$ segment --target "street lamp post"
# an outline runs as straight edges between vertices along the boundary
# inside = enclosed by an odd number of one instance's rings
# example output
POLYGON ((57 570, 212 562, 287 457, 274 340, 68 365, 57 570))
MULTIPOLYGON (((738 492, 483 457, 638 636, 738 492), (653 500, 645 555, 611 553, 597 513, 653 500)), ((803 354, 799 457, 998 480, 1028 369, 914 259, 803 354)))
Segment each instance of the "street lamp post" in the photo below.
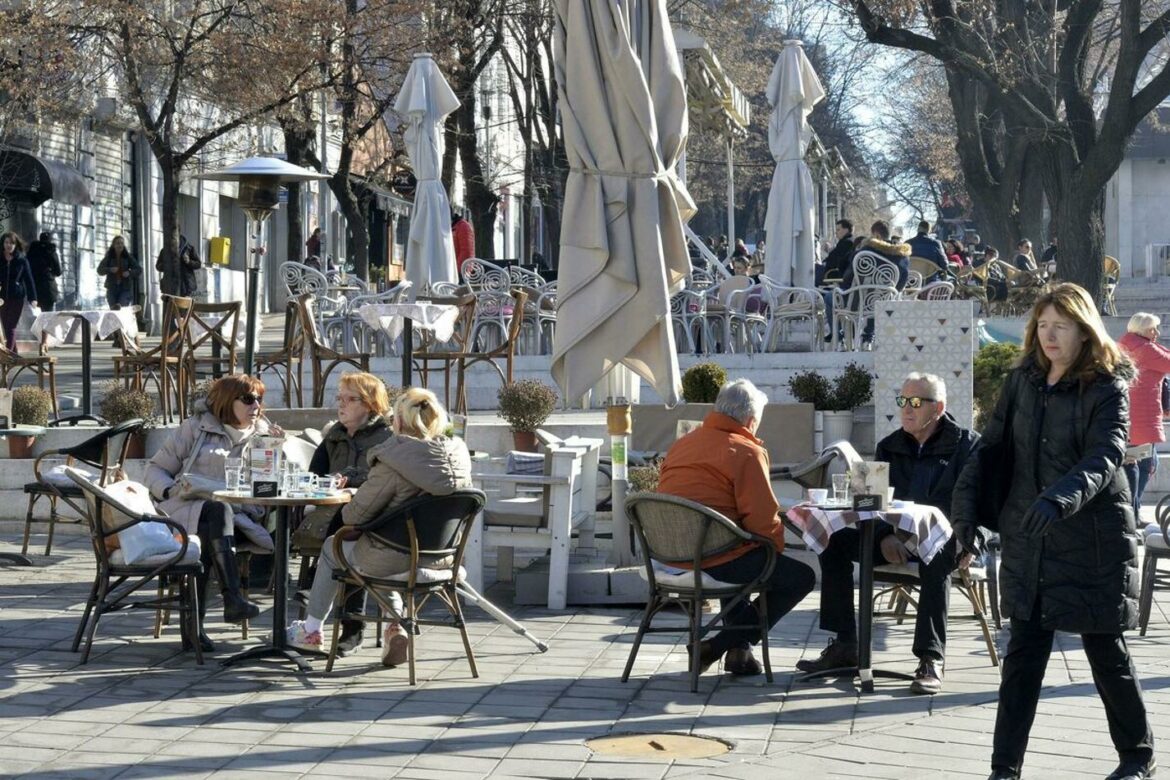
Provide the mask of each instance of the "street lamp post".
POLYGON ((253 157, 214 172, 198 174, 197 178, 214 181, 234 181, 239 183, 238 202, 248 218, 255 243, 249 250, 246 260, 247 286, 247 313, 244 373, 252 373, 258 315, 258 293, 260 262, 265 253, 263 238, 263 224, 278 207, 280 187, 290 183, 330 178, 277 158, 253 157))

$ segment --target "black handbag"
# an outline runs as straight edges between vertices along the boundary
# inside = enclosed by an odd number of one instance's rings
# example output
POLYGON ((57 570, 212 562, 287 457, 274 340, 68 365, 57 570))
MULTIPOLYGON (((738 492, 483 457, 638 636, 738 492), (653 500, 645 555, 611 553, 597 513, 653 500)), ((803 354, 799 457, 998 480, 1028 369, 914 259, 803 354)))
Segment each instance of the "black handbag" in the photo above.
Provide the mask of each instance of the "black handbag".
POLYGON ((1005 505, 1014 479, 1015 461, 1014 444, 1012 432, 1012 418, 1014 414, 1014 405, 1009 403, 1006 411, 1004 424, 999 441, 988 445, 981 445, 975 455, 978 459, 981 482, 976 500, 977 525, 995 532, 999 532, 999 519, 1005 505))

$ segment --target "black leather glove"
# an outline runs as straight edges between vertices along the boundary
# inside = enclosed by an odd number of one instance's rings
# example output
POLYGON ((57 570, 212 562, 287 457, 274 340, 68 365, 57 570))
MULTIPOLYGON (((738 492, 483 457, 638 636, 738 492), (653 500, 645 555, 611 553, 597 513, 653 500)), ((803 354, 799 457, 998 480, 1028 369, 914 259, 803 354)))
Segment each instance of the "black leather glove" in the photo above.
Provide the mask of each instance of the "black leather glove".
POLYGON ((1044 498, 1038 498, 1033 503, 1024 516, 1021 522, 1021 530, 1029 536, 1038 537, 1044 535, 1052 523, 1060 519, 1060 508, 1051 500, 1044 498))
POLYGON ((962 552, 965 552, 977 557, 981 554, 982 543, 982 539, 975 524, 967 522, 957 522, 953 527, 953 534, 962 552))

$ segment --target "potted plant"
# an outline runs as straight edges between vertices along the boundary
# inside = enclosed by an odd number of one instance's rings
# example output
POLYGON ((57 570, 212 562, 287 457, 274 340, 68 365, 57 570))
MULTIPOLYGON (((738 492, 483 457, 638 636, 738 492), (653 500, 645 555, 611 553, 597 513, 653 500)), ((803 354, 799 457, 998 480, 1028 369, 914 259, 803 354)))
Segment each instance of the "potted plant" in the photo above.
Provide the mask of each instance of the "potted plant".
MULTIPOLYGON (((112 426, 134 419, 143 419, 149 427, 155 419, 156 409, 155 398, 144 390, 127 387, 115 380, 110 380, 102 384, 103 396, 99 404, 100 415, 112 426)), ((145 458, 145 437, 139 432, 130 437, 126 458, 145 458)))
POLYGON ((513 434, 514 445, 517 450, 532 452, 536 451, 536 443, 535 430, 546 421, 556 407, 557 395, 553 388, 537 380, 520 380, 502 387, 498 394, 498 414, 508 423, 513 434))
POLYGON ((717 363, 711 362, 703 362, 695 365, 685 371, 682 377, 682 390, 683 398, 686 403, 714 403, 721 387, 728 381, 725 369, 717 363))
MULTIPOLYGON (((52 396, 46 391, 36 386, 21 386, 12 391, 12 421, 14 426, 34 426, 43 427, 48 425, 50 413, 52 409, 52 396)), ((31 458, 35 436, 11 436, 7 436, 10 458, 31 458)))
POLYGON ((789 379, 789 390, 798 402, 811 403, 822 418, 823 443, 827 444, 841 440, 849 440, 852 434, 854 410, 872 400, 873 376, 869 371, 855 363, 849 363, 838 377, 832 382, 816 371, 806 371, 798 373, 789 379))

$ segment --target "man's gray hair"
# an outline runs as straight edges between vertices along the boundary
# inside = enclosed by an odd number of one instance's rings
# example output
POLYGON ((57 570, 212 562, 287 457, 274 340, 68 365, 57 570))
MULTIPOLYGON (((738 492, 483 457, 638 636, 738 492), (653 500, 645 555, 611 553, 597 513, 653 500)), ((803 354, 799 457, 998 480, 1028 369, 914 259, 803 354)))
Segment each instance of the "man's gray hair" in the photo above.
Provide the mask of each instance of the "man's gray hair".
POLYGON ((1153 314, 1145 312, 1137 312, 1130 318, 1127 328, 1128 332, 1140 334, 1144 335, 1149 329, 1160 326, 1161 321, 1159 317, 1153 314))
POLYGON ((926 384, 931 397, 936 401, 945 403, 947 400, 947 392, 944 380, 936 374, 920 372, 912 372, 905 377, 903 384, 913 382, 926 384))
POLYGON ((760 422, 768 397, 749 380, 745 378, 739 378, 727 383, 721 388, 714 404, 714 410, 735 419, 742 424, 746 424, 748 419, 753 418, 760 422))

